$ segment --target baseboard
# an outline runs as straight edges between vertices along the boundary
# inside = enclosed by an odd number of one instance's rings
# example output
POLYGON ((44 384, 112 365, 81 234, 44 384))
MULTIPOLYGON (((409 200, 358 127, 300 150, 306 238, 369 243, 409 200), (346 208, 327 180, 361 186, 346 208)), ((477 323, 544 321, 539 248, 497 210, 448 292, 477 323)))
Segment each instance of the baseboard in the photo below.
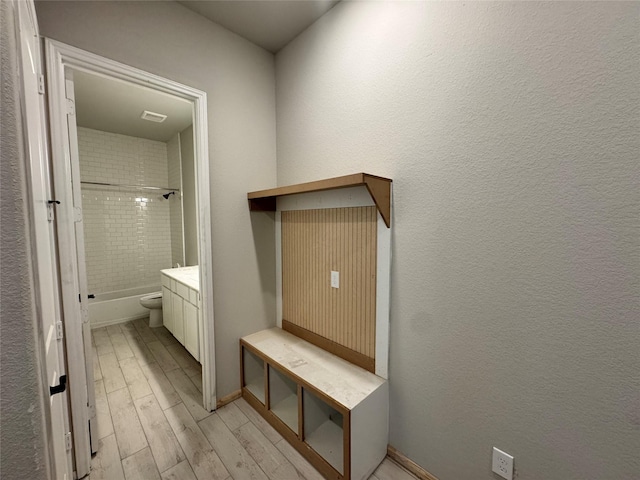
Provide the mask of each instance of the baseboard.
POLYGON ((417 477, 422 480, 438 480, 438 478, 427 471, 390 445, 388 445, 387 453, 390 458, 411 473, 417 477))
POLYGON ((237 390, 219 399, 216 404, 216 408, 220 408, 232 402, 241 397, 242 393, 241 390, 237 390))
POLYGON ((127 322, 140 319, 149 318, 149 314, 144 315, 137 315, 125 318, 111 319, 101 322, 90 322, 90 329, 92 330, 108 326, 127 322))

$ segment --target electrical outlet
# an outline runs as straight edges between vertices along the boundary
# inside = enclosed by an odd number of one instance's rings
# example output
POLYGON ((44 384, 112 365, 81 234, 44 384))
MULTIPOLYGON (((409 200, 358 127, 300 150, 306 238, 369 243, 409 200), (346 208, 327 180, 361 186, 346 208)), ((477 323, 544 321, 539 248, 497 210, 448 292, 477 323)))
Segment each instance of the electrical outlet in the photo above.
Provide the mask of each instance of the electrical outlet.
POLYGON ((500 450, 493 446, 492 468, 492 472, 496 473, 507 480, 513 480, 513 463, 514 457, 500 450))
POLYGON ((339 288, 339 272, 337 271, 331 271, 331 287, 334 288, 339 288))

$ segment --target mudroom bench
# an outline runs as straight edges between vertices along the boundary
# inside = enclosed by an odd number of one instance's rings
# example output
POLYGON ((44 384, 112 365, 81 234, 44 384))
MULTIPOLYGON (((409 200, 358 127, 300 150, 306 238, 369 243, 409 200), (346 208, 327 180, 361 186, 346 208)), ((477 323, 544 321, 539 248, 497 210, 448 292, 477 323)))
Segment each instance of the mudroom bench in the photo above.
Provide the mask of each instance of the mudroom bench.
POLYGON ((328 479, 358 480, 368 478, 386 455, 388 432, 388 381, 279 328, 272 328, 241 338, 240 342, 243 397, 278 431, 328 479))

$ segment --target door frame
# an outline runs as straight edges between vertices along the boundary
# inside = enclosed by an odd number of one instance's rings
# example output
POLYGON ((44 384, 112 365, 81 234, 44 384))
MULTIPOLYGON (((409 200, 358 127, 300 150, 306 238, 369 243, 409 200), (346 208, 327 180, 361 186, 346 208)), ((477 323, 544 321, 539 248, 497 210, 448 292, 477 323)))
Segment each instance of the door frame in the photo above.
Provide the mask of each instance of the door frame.
POLYGON ((74 428, 74 447, 76 454, 76 463, 90 460, 89 453, 88 411, 84 408, 74 408, 86 395, 86 360, 82 340, 82 317, 79 303, 75 300, 78 294, 76 248, 72 233, 74 226, 74 216, 72 200, 70 161, 66 130, 65 67, 121 80, 176 96, 191 102, 193 107, 194 150, 196 174, 196 194, 198 209, 198 240, 201 308, 200 313, 203 319, 204 354, 203 365, 203 405, 209 412, 216 409, 214 313, 213 295, 212 237, 207 109, 207 97, 205 92, 141 70, 50 39, 45 38, 51 134, 51 150, 57 199, 61 201, 59 223, 66 232, 59 232, 59 249, 66 250, 70 265, 61 265, 61 283, 63 300, 75 301, 76 314, 65 315, 66 346, 69 363, 69 383, 72 400, 71 410, 74 428), (73 364, 76 371, 70 371, 73 364))

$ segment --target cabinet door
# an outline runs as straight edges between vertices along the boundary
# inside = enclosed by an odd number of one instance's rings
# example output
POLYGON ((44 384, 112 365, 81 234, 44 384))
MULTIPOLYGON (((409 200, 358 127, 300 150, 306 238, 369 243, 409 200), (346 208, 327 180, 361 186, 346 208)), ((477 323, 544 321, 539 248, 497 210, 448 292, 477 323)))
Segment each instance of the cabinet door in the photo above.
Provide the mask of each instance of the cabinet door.
POLYGON ((174 329, 173 324, 173 316, 172 297, 172 293, 167 287, 163 286, 162 289, 162 298, 163 320, 163 324, 172 334, 174 329))
POLYGON ((184 306, 183 310, 184 314, 184 331, 185 339, 184 346, 192 355, 197 360, 199 360, 198 318, 198 311, 197 307, 186 301, 184 301, 184 306))
POLYGON ((183 300, 177 293, 171 292, 172 297, 173 325, 174 329, 172 333, 179 342, 184 345, 184 331, 183 308, 183 300))
POLYGON ((204 349, 204 337, 203 320, 200 308, 201 303, 198 298, 198 327, 199 349, 199 361, 202 365, 205 350, 204 349))

